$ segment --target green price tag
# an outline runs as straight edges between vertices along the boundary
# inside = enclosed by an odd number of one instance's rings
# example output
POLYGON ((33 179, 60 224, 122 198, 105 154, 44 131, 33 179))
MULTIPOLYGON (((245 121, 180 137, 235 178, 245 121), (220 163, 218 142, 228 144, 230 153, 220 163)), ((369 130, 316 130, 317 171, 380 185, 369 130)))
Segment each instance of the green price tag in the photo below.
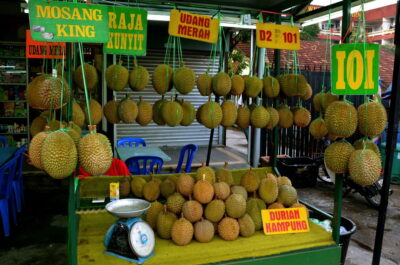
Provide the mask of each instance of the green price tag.
POLYGON ((147 39, 147 11, 140 8, 121 7, 109 6, 108 9, 109 24, 108 22, 109 32, 109 42, 103 46, 103 50, 105 53, 131 55, 138 55, 142 56, 146 55, 147 39))
POLYGON ((361 43, 354 44, 340 44, 332 46, 331 59, 331 83, 332 93, 338 95, 370 95, 378 93, 379 63, 379 44, 361 43))
POLYGON ((108 6, 100 5, 77 3, 41 0, 29 0, 29 13, 30 27, 32 39, 36 41, 57 42, 88 42, 103 43, 108 42, 109 38, 108 21, 108 6))

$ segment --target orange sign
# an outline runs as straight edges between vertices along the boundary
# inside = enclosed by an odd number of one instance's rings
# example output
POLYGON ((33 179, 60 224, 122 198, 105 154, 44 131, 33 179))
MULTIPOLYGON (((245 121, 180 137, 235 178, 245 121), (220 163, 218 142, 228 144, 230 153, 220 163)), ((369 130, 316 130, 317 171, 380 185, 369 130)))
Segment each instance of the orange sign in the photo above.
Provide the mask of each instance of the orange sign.
POLYGON ((26 57, 29 58, 33 58, 56 59, 65 59, 66 57, 66 43, 64 42, 48 42, 36 41, 31 38, 30 30, 26 30, 26 57))
POLYGON ((218 39, 219 27, 219 20, 206 15, 193 14, 188 12, 176 10, 171 10, 170 14, 169 31, 169 35, 181 37, 211 43, 216 43, 218 39))
POLYGON ((262 210, 262 217, 264 233, 267 235, 279 234, 296 233, 307 232, 310 230, 309 226, 307 213, 307 209, 303 207, 297 208, 275 209, 262 210))

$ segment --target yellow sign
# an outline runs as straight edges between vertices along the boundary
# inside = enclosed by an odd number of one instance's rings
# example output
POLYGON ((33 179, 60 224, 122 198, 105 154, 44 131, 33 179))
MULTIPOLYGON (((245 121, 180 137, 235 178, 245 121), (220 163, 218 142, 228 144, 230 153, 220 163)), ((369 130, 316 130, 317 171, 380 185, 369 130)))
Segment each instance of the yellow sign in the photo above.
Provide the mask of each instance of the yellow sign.
POLYGON ((307 232, 310 230, 309 226, 307 213, 307 209, 303 207, 297 208, 275 209, 262 210, 262 217, 264 233, 267 235, 279 234, 296 233, 307 232))
POLYGON ((194 14, 187 12, 176 10, 171 10, 170 14, 169 31, 169 35, 191 39, 211 43, 216 43, 218 39, 219 27, 219 20, 214 18, 214 19, 209 16, 194 14))
POLYGON ((299 28, 294 26, 279 25, 266 23, 256 23, 256 45, 261 48, 285 49, 288 50, 300 50, 300 41, 299 28))
POLYGON ((119 183, 117 182, 113 183, 110 183, 110 201, 119 200, 119 183))

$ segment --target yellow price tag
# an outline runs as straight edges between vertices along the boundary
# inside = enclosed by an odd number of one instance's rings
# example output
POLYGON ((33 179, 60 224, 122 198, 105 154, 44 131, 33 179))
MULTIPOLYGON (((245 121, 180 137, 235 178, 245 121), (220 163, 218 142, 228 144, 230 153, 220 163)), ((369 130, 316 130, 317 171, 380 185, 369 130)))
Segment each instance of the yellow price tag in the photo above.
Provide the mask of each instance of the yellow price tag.
POLYGON ((281 25, 266 23, 256 23, 256 43, 257 47, 264 48, 282 49, 291 50, 300 50, 300 41, 299 28, 294 26, 281 25))
POLYGON ((268 209, 262 210, 262 214, 263 228, 265 234, 268 235, 279 234, 296 233, 307 232, 310 230, 309 226, 307 213, 307 209, 303 207, 297 208, 273 209, 268 209))
POLYGON ((169 35, 191 39, 211 43, 216 43, 218 39, 219 27, 219 20, 214 18, 214 19, 209 16, 195 14, 183 11, 175 10, 171 10, 170 15, 169 30, 169 35))

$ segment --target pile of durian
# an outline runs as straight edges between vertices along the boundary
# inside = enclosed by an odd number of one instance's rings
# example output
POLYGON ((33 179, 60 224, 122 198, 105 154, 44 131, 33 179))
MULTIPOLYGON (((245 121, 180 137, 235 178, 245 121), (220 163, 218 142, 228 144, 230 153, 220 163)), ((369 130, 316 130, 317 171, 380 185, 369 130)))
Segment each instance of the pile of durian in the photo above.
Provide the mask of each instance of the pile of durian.
POLYGON ((387 123, 387 113, 383 105, 377 101, 369 101, 361 105, 356 109, 351 102, 339 100, 338 96, 333 95, 329 93, 322 92, 315 95, 313 99, 314 108, 318 111, 324 112, 324 119, 320 117, 313 121, 310 126, 310 134, 317 139, 323 137, 331 140, 342 139, 333 143, 326 148, 324 155, 325 163, 328 169, 335 173, 342 174, 348 173, 349 177, 356 183, 362 186, 372 185, 379 179, 381 172, 381 158, 379 148, 370 138, 381 134, 385 128, 387 123), (364 137, 356 141, 352 145, 344 139, 356 133, 357 129, 364 137))
POLYGON ((290 207, 306 207, 298 202, 296 189, 292 187, 290 179, 286 177, 277 177, 271 173, 267 173, 261 177, 254 170, 250 169, 242 175, 239 183, 235 184, 230 170, 225 166, 215 171, 203 164, 197 171, 195 177, 185 173, 175 176, 169 176, 163 181, 153 176, 149 182, 139 176, 134 176, 130 184, 133 197, 143 198, 152 202, 151 207, 144 218, 162 239, 170 239, 177 245, 183 246, 188 244, 194 239, 199 242, 204 243, 210 242, 217 235, 223 239, 229 241, 237 239, 239 235, 243 237, 249 237, 262 228, 261 209, 276 209, 290 207), (164 205, 159 201, 165 201, 164 205))

